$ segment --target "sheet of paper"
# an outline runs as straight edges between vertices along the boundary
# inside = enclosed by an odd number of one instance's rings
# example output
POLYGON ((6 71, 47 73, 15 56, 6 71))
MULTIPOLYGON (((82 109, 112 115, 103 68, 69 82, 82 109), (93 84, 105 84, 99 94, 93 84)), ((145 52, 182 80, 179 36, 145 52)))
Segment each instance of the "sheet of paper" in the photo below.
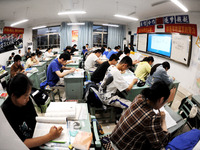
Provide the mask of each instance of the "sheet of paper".
POLYGON ((123 74, 122 75, 122 76, 127 83, 130 84, 133 82, 133 79, 137 79, 137 77, 133 74, 134 73, 129 70, 128 70, 123 74))
POLYGON ((57 123, 62 124, 66 123, 66 117, 47 117, 41 116, 39 117, 40 116, 36 117, 36 121, 38 122, 45 123, 57 123))

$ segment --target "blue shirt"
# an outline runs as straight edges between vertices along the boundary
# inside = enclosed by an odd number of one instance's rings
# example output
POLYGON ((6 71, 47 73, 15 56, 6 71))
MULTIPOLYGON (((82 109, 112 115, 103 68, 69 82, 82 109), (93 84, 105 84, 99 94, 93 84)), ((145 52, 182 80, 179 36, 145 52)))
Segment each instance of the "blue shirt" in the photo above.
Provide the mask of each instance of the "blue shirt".
POLYGON ((104 56, 105 54, 106 58, 109 53, 109 51, 104 51, 103 54, 104 56))
POLYGON ((119 52, 112 50, 108 53, 107 58, 109 59, 110 58, 112 54, 117 54, 119 52))
POLYGON ((60 71, 62 67, 62 64, 59 63, 57 58, 53 60, 49 65, 47 71, 47 82, 50 87, 51 87, 55 86, 58 81, 60 80, 58 76, 55 72, 58 71, 60 71))
POLYGON ((84 50, 82 50, 83 56, 85 53, 85 52, 89 51, 86 49, 84 50))

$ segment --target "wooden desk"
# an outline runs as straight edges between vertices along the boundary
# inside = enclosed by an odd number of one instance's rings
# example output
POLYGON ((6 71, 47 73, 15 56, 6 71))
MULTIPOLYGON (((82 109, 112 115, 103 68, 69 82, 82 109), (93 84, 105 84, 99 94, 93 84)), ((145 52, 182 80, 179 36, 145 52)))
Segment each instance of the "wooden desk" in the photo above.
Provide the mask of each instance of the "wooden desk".
POLYGON ((83 86, 84 74, 84 70, 83 70, 79 72, 76 72, 76 70, 73 74, 69 74, 64 77, 64 83, 65 87, 66 99, 74 99, 81 100, 83 96, 83 86))

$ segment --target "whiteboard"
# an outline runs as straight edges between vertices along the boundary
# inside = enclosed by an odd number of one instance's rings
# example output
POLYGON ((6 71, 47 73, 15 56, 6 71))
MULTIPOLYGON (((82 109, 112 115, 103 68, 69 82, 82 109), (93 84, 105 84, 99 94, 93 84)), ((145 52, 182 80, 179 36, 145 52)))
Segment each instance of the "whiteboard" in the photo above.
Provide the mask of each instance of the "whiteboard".
POLYGON ((147 42, 147 34, 138 34, 137 40, 138 38, 137 50, 141 51, 146 52, 147 42))
POLYGON ((181 63, 188 65, 190 60, 191 44, 191 35, 186 35, 176 34, 172 34, 172 42, 171 59, 172 59, 181 63))

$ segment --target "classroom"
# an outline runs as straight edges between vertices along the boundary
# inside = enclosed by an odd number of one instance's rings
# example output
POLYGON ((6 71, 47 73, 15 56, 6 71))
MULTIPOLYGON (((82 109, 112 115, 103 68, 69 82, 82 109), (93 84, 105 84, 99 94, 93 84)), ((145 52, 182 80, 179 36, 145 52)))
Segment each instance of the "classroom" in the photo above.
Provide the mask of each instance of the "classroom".
POLYGON ((63 0, 0 0, 0 116, 1 120, 0 127, 0 143, 0 150, 8 149, 64 149, 119 150, 142 149, 187 149, 200 150, 200 144, 200 9, 200 0, 63 0))

